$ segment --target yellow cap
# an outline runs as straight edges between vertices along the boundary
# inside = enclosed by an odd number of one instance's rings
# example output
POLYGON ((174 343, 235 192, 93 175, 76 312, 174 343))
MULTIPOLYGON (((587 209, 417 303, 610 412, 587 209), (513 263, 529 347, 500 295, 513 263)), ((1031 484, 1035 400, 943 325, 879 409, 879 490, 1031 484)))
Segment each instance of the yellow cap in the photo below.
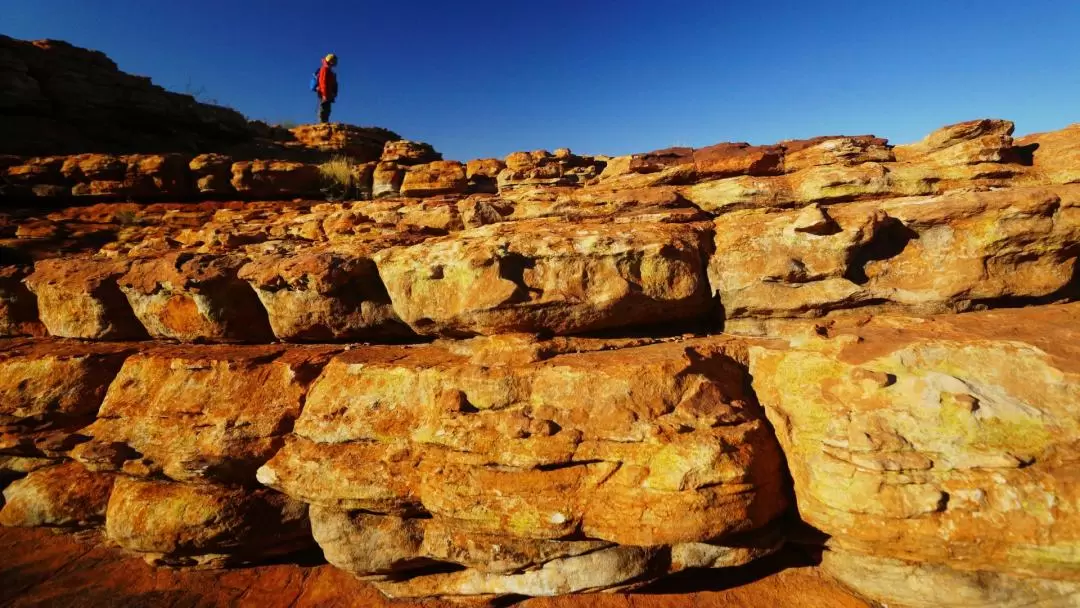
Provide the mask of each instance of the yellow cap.
POLYGON ((332 53, 325 55, 325 61, 330 64, 336 64, 337 62, 337 58, 336 54, 332 53))

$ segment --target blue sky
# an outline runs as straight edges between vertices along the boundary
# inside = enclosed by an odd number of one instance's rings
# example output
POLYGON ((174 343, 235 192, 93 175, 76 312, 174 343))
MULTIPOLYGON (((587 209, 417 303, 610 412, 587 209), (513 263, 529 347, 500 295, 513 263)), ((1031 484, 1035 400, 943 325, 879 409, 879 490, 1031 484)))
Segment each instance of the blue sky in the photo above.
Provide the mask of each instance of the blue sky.
POLYGON ((266 121, 311 122, 317 106, 307 83, 321 56, 331 50, 340 56, 341 93, 334 120, 388 127, 409 138, 430 142, 450 158, 501 156, 516 150, 568 147, 579 153, 626 154, 677 145, 701 146, 723 141, 762 143, 816 135, 873 133, 899 143, 916 140, 942 124, 980 117, 1012 118, 1019 133, 1056 129, 1080 120, 1080 2, 1065 0, 907 0, 903 2, 850 1, 544 0, 285 2, 66 0, 0 0, 0 33, 24 39, 56 38, 106 52, 123 70, 147 76, 171 90, 194 92, 266 121))

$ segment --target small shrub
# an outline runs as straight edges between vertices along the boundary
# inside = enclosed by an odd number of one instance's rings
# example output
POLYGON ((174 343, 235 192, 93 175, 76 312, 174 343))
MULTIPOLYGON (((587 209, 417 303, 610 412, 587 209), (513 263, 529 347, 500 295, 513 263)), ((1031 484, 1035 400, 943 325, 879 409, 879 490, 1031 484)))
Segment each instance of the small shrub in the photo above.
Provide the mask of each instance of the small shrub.
POLYGON ((323 184, 322 190, 329 200, 341 200, 361 198, 361 185, 354 170, 355 162, 351 158, 344 156, 335 156, 330 160, 319 165, 319 171, 323 184))

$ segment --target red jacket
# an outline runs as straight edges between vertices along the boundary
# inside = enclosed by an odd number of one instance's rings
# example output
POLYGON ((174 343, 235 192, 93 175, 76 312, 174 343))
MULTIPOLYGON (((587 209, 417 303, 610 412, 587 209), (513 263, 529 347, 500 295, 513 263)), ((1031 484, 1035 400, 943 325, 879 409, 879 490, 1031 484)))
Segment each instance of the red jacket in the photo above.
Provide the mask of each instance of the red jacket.
POLYGON ((338 89, 336 75, 331 67, 330 67, 324 59, 318 74, 318 92, 323 100, 332 102, 336 100, 338 89))

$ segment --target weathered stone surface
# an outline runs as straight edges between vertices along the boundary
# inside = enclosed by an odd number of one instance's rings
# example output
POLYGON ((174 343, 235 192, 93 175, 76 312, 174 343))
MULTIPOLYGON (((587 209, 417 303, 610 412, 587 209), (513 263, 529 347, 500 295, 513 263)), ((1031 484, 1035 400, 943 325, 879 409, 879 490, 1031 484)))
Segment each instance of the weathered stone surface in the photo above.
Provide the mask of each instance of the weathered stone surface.
POLYGON ((0 454, 35 457, 61 457, 79 440, 73 434, 93 420, 109 386, 131 350, 117 345, 51 341, 3 341, 0 345, 0 454))
MULTIPOLYGON (((873 311, 908 311, 922 314, 972 309, 977 306, 1050 296, 1072 285, 1080 247, 1080 187, 1057 186, 905 199, 778 212, 755 210, 725 214, 715 219, 716 251, 709 264, 710 284, 718 293, 727 318, 818 316, 846 309, 873 311)), ((728 329, 747 330, 753 322, 733 323, 728 329)))
POLYGON ((381 156, 378 160, 389 163, 395 163, 401 165, 418 165, 442 160, 442 155, 435 151, 431 145, 425 143, 406 140, 386 141, 381 156))
POLYGON ((432 562, 421 557, 420 548, 424 538, 424 526, 427 520, 402 518, 362 513, 349 513, 324 507, 313 506, 310 513, 313 538, 319 543, 328 562, 346 571, 360 575, 388 575, 427 565, 432 562))
POLYGON ((869 135, 861 136, 827 136, 806 140, 785 141, 779 145, 784 148, 783 167, 785 174, 816 166, 839 164, 850 165, 872 162, 891 162, 896 160, 893 152, 886 140, 869 135))
POLYGON ((238 193, 253 198, 269 198, 292 197, 308 195, 317 195, 320 191, 320 178, 317 165, 286 161, 255 160, 233 163, 231 184, 238 193))
POLYGON ((468 189, 468 181, 466 177, 465 166, 456 161, 437 161, 429 163, 410 167, 404 176, 400 189, 400 195, 414 197, 424 197, 446 194, 465 193, 468 189))
POLYGON ((698 341, 578 354, 557 353, 605 347, 603 343, 577 340, 547 347, 516 363, 484 365, 496 346, 478 343, 478 362, 440 346, 355 348, 333 359, 310 390, 293 439, 259 472, 259 481, 295 496, 331 507, 397 514, 427 511, 464 531, 539 539, 559 539, 582 532, 588 537, 636 546, 701 541, 763 526, 783 508, 775 448, 745 387, 742 368, 725 354, 729 341, 698 341))
POLYGON ((1080 183, 1080 122, 1058 131, 1028 135, 1016 140, 1017 147, 1030 148, 1034 145, 1038 145, 1032 152, 1035 171, 1044 179, 1051 183, 1080 183))
POLYGON ((133 479, 118 475, 106 511, 106 533, 109 540, 122 548, 142 555, 148 563, 159 565, 203 567, 208 568, 262 561, 309 547, 311 540, 306 505, 271 490, 229 487, 209 484, 191 484, 133 479))
POLYGON ((406 173, 406 166, 392 162, 382 161, 374 169, 373 174, 372 197, 376 198, 395 195, 399 193, 402 184, 406 173))
POLYGON ((931 162, 942 165, 968 165, 980 163, 994 163, 1006 161, 1005 153, 1013 146, 1012 134, 1015 127, 1010 120, 983 119, 954 124, 935 131, 918 143, 896 146, 894 150, 898 161, 918 161, 931 162))
POLYGON ((500 159, 475 159, 466 162, 466 177, 468 181, 468 187, 471 192, 494 193, 498 192, 497 179, 498 175, 507 165, 500 159))
POLYGON ((918 319, 884 317, 831 323, 805 336, 750 347, 750 367, 755 389, 785 450, 802 519, 829 535, 836 548, 877 556, 948 565, 954 568, 1077 581, 1075 549, 1080 531, 1080 488, 1072 462, 1080 431, 1080 416, 1075 406, 1080 396, 1079 305, 1074 304, 918 319))
POLYGON ((41 320, 51 335, 61 337, 95 339, 137 339, 147 336, 146 331, 136 318, 127 300, 117 284, 117 279, 127 271, 128 263, 123 260, 86 257, 72 257, 42 260, 36 263, 34 272, 24 282, 35 295, 41 320))
POLYGON ((102 524, 115 475, 88 471, 81 465, 72 461, 31 471, 26 477, 14 481, 3 490, 4 503, 0 513, 0 525, 25 527, 42 526, 73 528, 92 526, 102 524))
POLYGON ((1033 606, 1052 608, 1067 608, 1080 605, 1080 583, 1054 580, 1025 578, 985 571, 959 571, 942 565, 913 562, 832 551, 823 553, 822 567, 841 582, 861 595, 886 605, 896 605, 914 608, 971 608, 975 607, 998 608, 1021 608, 1033 606))
POLYGON ((242 347, 208 346, 195 349, 182 347, 158 347, 129 357, 112 383, 95 422, 81 432, 91 440, 79 446, 72 454, 92 470, 121 470, 130 475, 163 475, 179 481, 215 481, 253 484, 255 470, 280 447, 301 410, 307 388, 333 350, 323 347, 298 347, 260 346, 242 347))
POLYGON ((266 342, 272 338, 271 328, 258 298, 248 283, 237 277, 237 271, 248 261, 244 256, 229 254, 220 255, 185 252, 175 252, 158 257, 133 261, 130 268, 118 281, 134 313, 151 337, 184 341, 225 341, 266 342))
POLYGON ((482 227, 410 247, 384 250, 374 256, 397 313, 420 334, 457 335, 547 331, 562 334, 642 324, 661 318, 667 321, 701 318, 709 305, 702 265, 708 234, 700 226, 651 223, 637 224, 631 232, 619 225, 567 225, 554 222, 539 221, 482 227))
POLYGON ((486 595, 508 595, 549 596, 594 591, 629 583, 649 573, 654 551, 644 547, 612 547, 583 555, 553 560, 538 569, 515 574, 492 574, 474 570, 417 577, 401 582, 375 582, 376 587, 392 598, 486 595))
POLYGON ((189 158, 179 154, 155 155, 134 155, 118 156, 98 154, 84 154, 67 157, 61 168, 61 173, 67 182, 72 184, 71 193, 75 196, 83 196, 114 199, 133 198, 147 199, 169 197, 184 197, 189 194, 188 173, 189 158))
POLYGON ((284 341, 310 341, 382 339, 403 338, 413 334, 397 317, 371 255, 373 247, 355 246, 353 247, 323 248, 261 256, 253 260, 241 269, 239 276, 249 282, 265 309, 275 336, 284 341))
POLYGON ((604 170, 604 162, 588 157, 577 156, 566 150, 555 156, 544 149, 531 152, 515 152, 505 158, 505 167, 497 176, 498 190, 502 192, 526 187, 547 186, 568 186, 581 185, 599 175, 604 170))
POLYGON ((378 160, 384 149, 385 144, 389 143, 387 138, 396 139, 395 134, 380 129, 364 128, 338 123, 326 123, 297 126, 289 130, 298 143, 305 148, 335 155, 345 156, 358 163, 365 163, 378 160))

